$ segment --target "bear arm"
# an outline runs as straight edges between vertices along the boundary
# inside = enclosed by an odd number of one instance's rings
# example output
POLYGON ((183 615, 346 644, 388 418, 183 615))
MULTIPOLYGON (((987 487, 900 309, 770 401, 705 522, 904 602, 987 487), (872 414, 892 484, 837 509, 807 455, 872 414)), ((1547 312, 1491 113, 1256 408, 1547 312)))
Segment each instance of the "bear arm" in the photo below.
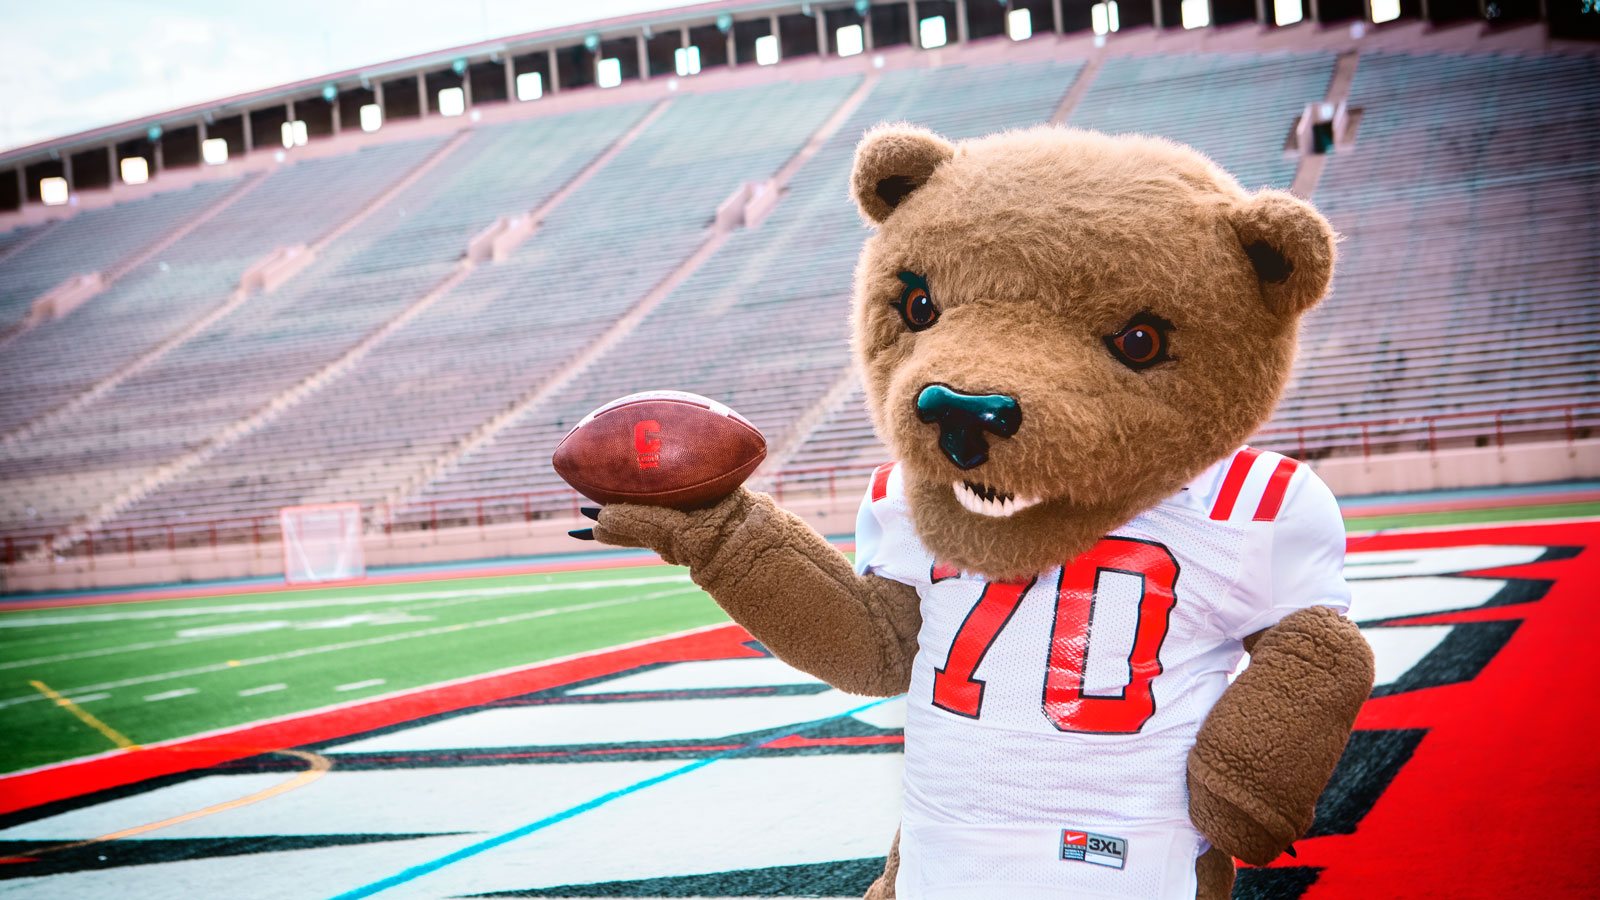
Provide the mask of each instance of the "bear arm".
POLYGON ((1212 845, 1253 865, 1267 865, 1310 828, 1316 800, 1342 754, 1357 714, 1370 693, 1374 682, 1373 653, 1355 625, 1328 607, 1310 607, 1293 612, 1279 623, 1245 640, 1252 660, 1210 712, 1187 759, 1191 820, 1212 845))
POLYGON ((857 575, 845 556, 802 520, 777 506, 768 495, 741 489, 708 509, 685 511, 614 503, 602 509, 595 532, 596 539, 615 544, 652 547, 668 562, 689 566, 691 577, 733 618, 782 661, 849 693, 888 697, 907 690, 920 622, 920 599, 913 587, 874 575, 857 575))

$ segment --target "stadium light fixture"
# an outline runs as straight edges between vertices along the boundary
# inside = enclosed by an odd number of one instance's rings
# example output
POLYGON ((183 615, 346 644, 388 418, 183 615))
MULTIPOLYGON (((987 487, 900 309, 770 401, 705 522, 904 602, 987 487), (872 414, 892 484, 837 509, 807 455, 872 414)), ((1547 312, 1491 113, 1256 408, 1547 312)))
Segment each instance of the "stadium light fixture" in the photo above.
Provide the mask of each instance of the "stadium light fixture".
POLYGON ((1302 0, 1274 0, 1274 20, 1276 25, 1281 27, 1298 23, 1303 20, 1303 11, 1302 0))
POLYGON ((308 141, 308 133, 306 123, 302 120, 296 120, 283 123, 281 127, 281 138, 284 149, 306 145, 308 141))
POLYGON ((447 117, 460 116, 465 112, 465 97, 464 90, 460 87, 451 87, 439 90, 437 97, 440 114, 447 117))
POLYGON ((777 35, 766 35, 758 38, 755 43, 756 63, 764 66, 776 64, 780 59, 777 35))
POLYGON ((1180 9, 1183 28, 1189 30, 1206 27, 1210 24, 1209 0, 1182 0, 1180 9))
POLYGON ((1096 3, 1091 8, 1091 22, 1094 33, 1099 37, 1119 30, 1119 21, 1117 0, 1105 0, 1105 2, 1096 3))
POLYGON ((1007 17, 1008 36, 1014 41, 1022 41, 1032 37, 1031 12, 1025 8, 1011 10, 1007 17))
POLYGON ((207 165, 220 165, 226 163, 229 157, 229 152, 226 138, 210 138, 202 142, 202 158, 207 165))
POLYGON ((1377 23, 1383 23, 1397 19, 1401 13, 1399 0, 1371 0, 1370 6, 1372 22, 1377 23))
POLYGON ((919 23, 919 34, 920 46, 924 49, 933 49, 944 46, 947 42, 946 25, 944 16, 935 16, 923 19, 919 23))
POLYGON ((621 58, 604 58, 599 60, 597 72, 597 82, 600 88, 613 88, 619 86, 622 80, 621 71, 621 58))
POLYGON ((120 160, 119 168, 122 180, 125 184, 133 185, 144 184, 149 180, 149 168, 148 161, 142 156, 130 156, 120 160))
POLYGON ((862 26, 858 24, 853 24, 837 28, 835 37, 838 56, 843 57, 853 56, 864 52, 864 38, 862 26))
POLYGON ((41 179, 39 184, 41 200, 45 206, 57 206, 67 204, 69 197, 69 193, 66 180, 62 177, 47 177, 41 179))
POLYGON ((360 126, 364 132, 374 132, 380 129, 382 125, 382 109, 377 103, 362 105, 359 110, 360 126))
POLYGON ((518 101, 530 101, 540 99, 543 93, 542 80, 542 72, 527 72, 516 76, 516 88, 518 101))
POLYGON ((678 48, 674 51, 676 72, 681 78, 700 73, 701 68, 699 46, 692 46, 678 48))

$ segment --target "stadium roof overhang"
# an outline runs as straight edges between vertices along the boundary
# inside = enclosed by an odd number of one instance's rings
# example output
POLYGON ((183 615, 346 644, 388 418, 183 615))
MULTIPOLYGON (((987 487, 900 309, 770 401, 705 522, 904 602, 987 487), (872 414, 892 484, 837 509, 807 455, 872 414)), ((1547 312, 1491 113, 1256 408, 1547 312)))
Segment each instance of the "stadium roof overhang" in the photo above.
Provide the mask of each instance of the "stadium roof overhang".
POLYGON ((411 73, 424 73, 450 66, 458 60, 484 59, 510 54, 522 54, 580 43, 592 35, 603 38, 630 35, 646 29, 676 29, 713 23, 722 15, 731 15, 737 20, 805 9, 849 8, 850 2, 813 3, 796 0, 713 0, 707 2, 554 28, 452 47, 341 71, 157 113, 19 147, 0 152, 0 168, 30 164, 145 136, 152 126, 183 127, 198 121, 229 117, 251 109, 319 96, 324 87, 331 85, 338 89, 365 85, 376 79, 388 79, 411 73))

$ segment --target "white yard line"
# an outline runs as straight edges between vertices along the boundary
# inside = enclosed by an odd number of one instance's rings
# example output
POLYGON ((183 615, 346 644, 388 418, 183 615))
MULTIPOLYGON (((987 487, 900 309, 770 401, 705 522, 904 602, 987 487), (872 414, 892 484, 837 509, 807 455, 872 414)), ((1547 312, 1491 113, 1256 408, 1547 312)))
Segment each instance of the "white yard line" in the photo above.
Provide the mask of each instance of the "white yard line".
POLYGON ((111 696, 110 693, 104 692, 90 694, 70 697, 67 699, 76 704, 80 704, 105 699, 111 696))
MULTIPOLYGON (((570 613, 635 603, 647 598, 643 595, 553 608, 465 623, 456 624, 311 647, 262 656, 72 688, 60 693, 67 694, 107 690, 233 669, 238 667, 270 663, 343 650, 374 646, 415 638, 432 636, 570 613)), ((43 694, 32 694, 0 700, 0 708, 43 699, 43 694)))
POLYGON ((194 688, 182 688, 150 695, 146 695, 143 699, 147 702, 154 702, 186 696, 198 693, 198 689, 194 688))
POLYGON ((242 697, 253 696, 283 690, 287 688, 286 683, 277 683, 275 684, 265 685, 238 691, 237 695, 242 697))
POLYGON ((382 685, 386 683, 386 679, 378 678, 360 681, 336 686, 334 689, 337 692, 344 692, 358 690, 382 685))
POLYGON ((572 590, 582 590, 689 582, 687 573, 659 576, 594 580, 575 582, 465 589, 368 596, 269 602, 220 606, 82 614, 76 615, 0 616, 0 628, 16 628, 215 615, 229 615, 242 613, 292 611, 321 607, 382 604, 456 598, 482 598, 572 590))

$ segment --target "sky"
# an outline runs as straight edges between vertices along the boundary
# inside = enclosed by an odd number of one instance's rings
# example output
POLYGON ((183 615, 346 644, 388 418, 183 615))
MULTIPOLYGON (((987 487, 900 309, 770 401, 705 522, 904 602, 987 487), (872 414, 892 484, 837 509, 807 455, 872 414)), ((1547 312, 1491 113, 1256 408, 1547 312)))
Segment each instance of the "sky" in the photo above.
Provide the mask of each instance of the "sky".
POLYGON ((692 0, 327 0, 75 0, 0 0, 0 151, 165 110, 392 59, 477 41, 649 10, 687 6, 692 0))

